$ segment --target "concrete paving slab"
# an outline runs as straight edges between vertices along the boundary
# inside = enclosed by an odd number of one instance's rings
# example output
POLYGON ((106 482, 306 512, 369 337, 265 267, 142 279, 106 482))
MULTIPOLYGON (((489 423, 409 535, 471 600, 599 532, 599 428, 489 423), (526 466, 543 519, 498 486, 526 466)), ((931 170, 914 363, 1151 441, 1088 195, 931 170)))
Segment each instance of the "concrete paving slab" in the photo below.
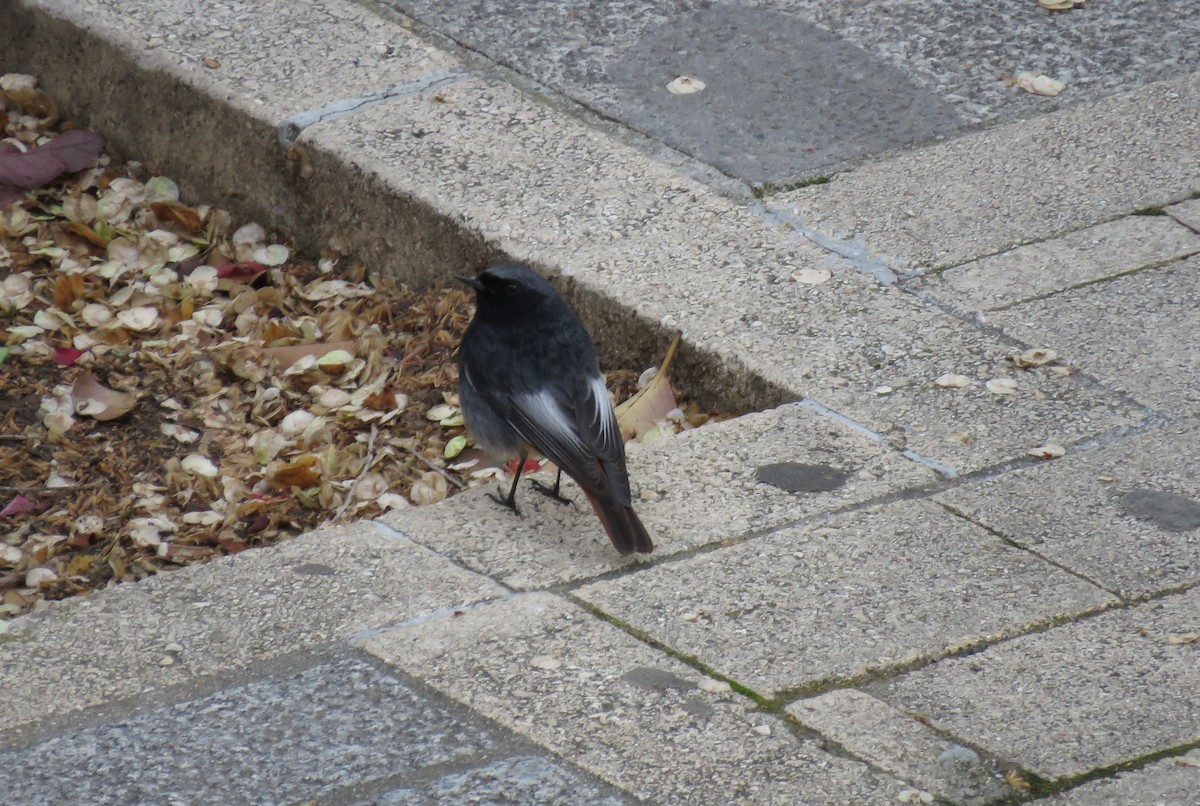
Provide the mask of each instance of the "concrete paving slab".
POLYGON ((1139 769, 1122 772, 1114 776, 1089 782, 1055 796, 1032 802, 1040 806, 1127 806, 1131 804, 1153 804, 1157 806, 1191 806, 1196 801, 1196 794, 1200 789, 1200 752, 1195 751, 1181 756, 1166 758, 1139 769))
POLYGON ((1139 597, 1174 586, 1200 582, 1200 530, 1169 528, 1132 513, 1123 496, 1143 489, 1181 495, 1200 503, 1200 431, 1194 423, 1165 426, 1083 452, 1072 452, 1059 460, 968 483, 934 496, 971 519, 1125 597, 1139 597))
POLYGON ((909 500, 833 516, 808 526, 784 530, 735 546, 577 589, 576 595, 614 617, 767 697, 792 689, 853 678, 929 659, 1113 603, 1116 598, 998 539, 929 502, 909 500))
POLYGON ((1044 367, 1028 371, 1017 370, 1005 357, 1021 352, 1026 346, 983 331, 893 287, 866 293, 842 293, 819 286, 815 293, 791 292, 791 305, 771 300, 757 311, 750 327, 735 328, 726 318, 723 348, 735 350, 750 369, 787 388, 797 388, 816 401, 884 435, 892 443, 931 458, 961 474, 1025 455, 1026 450, 1051 440, 1064 444, 1138 422, 1144 417, 1137 407, 1081 377, 1063 377, 1044 367), (1014 378, 1019 384, 1014 395, 994 394, 985 383, 995 378, 1014 378), (942 374, 964 374, 971 382, 967 388, 941 387, 935 383, 942 374))
POLYGON ((1043 240, 1156 205, 1184 199, 1195 191, 1200 162, 1195 147, 1196 111, 1200 106, 1200 78, 1190 74, 1022 122, 1007 124, 864 166, 833 181, 773 197, 770 206, 794 212, 820 231, 861 242, 874 253, 892 256, 891 266, 898 271, 925 273, 994 254, 1024 243, 1043 240))
POLYGON ((268 804, 307 801, 346 787, 396 775, 417 776, 425 769, 475 757, 497 748, 504 739, 482 719, 467 720, 370 663, 356 658, 335 660, 278 678, 248 683, 207 696, 59 736, 25 748, 0 752, 0 788, 8 802, 27 804, 78 803, 101 804, 160 803, 268 804))
POLYGON ((1193 349, 1200 324, 1200 257, 1192 257, 1177 263, 1068 292, 989 315, 989 321, 1019 339, 1056 349, 1065 360, 1133 398, 1175 418, 1200 416, 1200 392, 1194 380, 1200 375, 1200 350, 1193 349))
POLYGON ((9 728, 115 699, 129 697, 150 688, 186 683, 306 648, 343 640, 362 630, 384 626, 446 608, 503 595, 506 590, 410 542, 387 536, 370 523, 320 529, 273 548, 265 548, 51 605, 47 610, 12 621, 0 645, 0 706, 9 728))
POLYGON ((1016 0, 951 8, 879 1, 848 4, 823 0, 769 0, 744 6, 687 0, 666 5, 640 0, 582 6, 550 0, 513 5, 490 0, 390 0, 392 4, 472 48, 601 112, 743 178, 784 183, 817 175, 862 154, 933 137, 972 122, 1028 116, 1177 74, 1182 66, 1200 64, 1188 42, 1200 33, 1193 17, 1174 7, 1160 15, 1135 6, 1119 10, 1120 36, 1109 21, 1087 12, 1054 16, 1016 0), (1019 92, 1001 79, 1028 68, 1067 80, 1070 90, 1055 99, 1019 92), (707 88, 692 96, 670 96, 663 86, 680 73, 703 79, 707 88), (911 118, 896 108, 906 101, 913 105, 911 118))
MULTIPOLYGON (((641 348, 662 335, 641 335, 639 326, 693 329, 686 320, 719 299, 721 313, 745 326, 777 287, 796 288, 791 276, 799 269, 829 267, 836 274, 826 289, 865 289, 874 281, 788 228, 692 180, 506 84, 473 77, 432 96, 401 98, 310 129, 301 140, 319 166, 325 160, 340 160, 364 167, 393 190, 453 215, 455 222, 510 256, 571 277, 564 290, 576 302, 604 348, 616 349, 611 333, 640 348, 639 362, 651 353, 641 348), (641 326, 630 318, 630 310, 640 315, 641 326)), ((362 220, 374 221, 371 196, 345 199, 332 214, 335 228, 350 231, 362 220)), ((382 265, 395 265, 395 259, 380 255, 382 265)))
POLYGON ((1193 695, 1200 682, 1200 643, 1186 643, 1200 622, 1200 587, 1190 591, 1008 641, 975 654, 950 659, 867 690, 899 708, 920 713, 938 727, 1048 779, 1061 780, 1200 740, 1200 704, 1193 695))
MULTIPOLYGON (((934 473, 837 421, 820 415, 801 404, 791 405, 711 425, 656 442, 630 446, 628 452, 635 507, 655 541, 654 560, 710 543, 738 538, 749 533, 936 481, 934 473), (825 492, 788 492, 758 479, 758 467, 782 461, 823 466, 848 474, 836 489, 825 492)), ((518 589, 535 589, 597 575, 638 562, 616 554, 584 497, 569 480, 564 480, 564 494, 576 501, 576 506, 565 506, 522 486, 519 492, 520 519, 480 494, 459 497, 432 508, 415 508, 388 512, 380 521, 419 542, 518 589)))
POLYGON ((524 594, 465 612, 461 617, 431 620, 387 632, 365 641, 364 648, 470 706, 640 798, 660 802, 787 803, 855 804, 894 802, 903 785, 854 761, 829 755, 809 740, 794 737, 780 719, 757 711, 749 701, 731 692, 710 692, 698 687, 705 676, 564 600, 548 594, 524 594))
POLYGON ((514 806, 534 806, 538 804, 559 803, 585 804, 589 806, 619 806, 633 801, 622 797, 605 787, 586 780, 568 768, 541 756, 518 756, 491 761, 461 772, 448 773, 420 791, 410 788, 394 790, 357 804, 361 806, 429 806, 433 804, 510 804, 514 806))
POLYGON ((985 759, 971 749, 947 740, 916 719, 865 693, 854 689, 837 689, 815 697, 800 700, 788 706, 787 711, 804 725, 825 735, 855 755, 952 803, 975 806, 1002 801, 1014 792, 1004 785, 1002 772, 993 760, 985 759))
POLYGON ((1200 251, 1200 236, 1166 216, 1127 216, 1051 240, 1022 246, 1001 254, 988 257, 931 276, 918 285, 962 311, 977 312, 1001 308, 1070 288, 1172 261, 1200 251))
POLYGON ((1181 223, 1200 234, 1200 198, 1194 198, 1165 208, 1165 212, 1181 223))
POLYGON ((454 57, 361 5, 343 0, 332 0, 316 5, 273 0, 216 4, 186 0, 151 7, 114 0, 25 0, 24 5, 119 42, 128 56, 153 62, 158 68, 172 70, 191 83, 208 89, 231 105, 257 110, 255 114, 277 119, 387 89, 407 79, 440 70, 455 70, 461 66, 454 57))

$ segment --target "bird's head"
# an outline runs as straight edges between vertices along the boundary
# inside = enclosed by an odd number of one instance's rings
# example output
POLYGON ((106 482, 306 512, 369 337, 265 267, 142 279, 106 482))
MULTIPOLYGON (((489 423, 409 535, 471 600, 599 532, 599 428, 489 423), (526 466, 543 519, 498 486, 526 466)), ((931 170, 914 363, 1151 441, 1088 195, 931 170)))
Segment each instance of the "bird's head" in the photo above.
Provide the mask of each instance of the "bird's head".
POLYGON ((479 315, 521 315, 535 312, 538 308, 559 299, 559 295, 550 283, 527 266, 519 264, 502 264, 487 268, 475 277, 459 275, 456 279, 475 289, 479 315))

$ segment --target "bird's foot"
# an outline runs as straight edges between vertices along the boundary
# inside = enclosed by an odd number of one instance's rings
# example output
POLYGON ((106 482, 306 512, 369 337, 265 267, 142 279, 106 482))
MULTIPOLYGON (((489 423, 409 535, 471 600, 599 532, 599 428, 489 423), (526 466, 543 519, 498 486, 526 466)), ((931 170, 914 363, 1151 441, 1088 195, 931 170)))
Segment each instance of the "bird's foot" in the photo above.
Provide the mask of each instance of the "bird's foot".
POLYGON ((531 484, 532 488, 541 494, 558 502, 568 504, 575 506, 575 501, 560 494, 559 489, 559 484, 557 483, 552 487, 546 485, 535 479, 532 479, 531 484))
POLYGON ((520 517, 521 513, 516 504, 514 495, 505 496, 502 487, 497 487, 497 493, 487 493, 487 496, 503 507, 510 510, 520 517))

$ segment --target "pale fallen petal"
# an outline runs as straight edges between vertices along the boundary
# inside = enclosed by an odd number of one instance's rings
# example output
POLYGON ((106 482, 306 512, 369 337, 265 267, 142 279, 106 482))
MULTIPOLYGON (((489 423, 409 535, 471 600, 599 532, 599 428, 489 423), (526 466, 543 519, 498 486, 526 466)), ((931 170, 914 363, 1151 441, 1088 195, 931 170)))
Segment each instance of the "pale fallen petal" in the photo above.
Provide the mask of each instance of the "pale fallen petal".
POLYGON ((832 271, 828 269, 818 269, 807 268, 794 271, 790 278, 796 282, 809 285, 815 285, 822 284, 828 281, 832 278, 832 271))
POLYGON ((534 668, 544 670, 556 670, 562 666, 562 659, 549 655, 538 655, 531 658, 530 665, 534 668))
POLYGON ((935 384, 940 387, 949 388, 965 388, 970 386, 972 382, 968 376, 959 374, 947 373, 940 376, 935 380, 935 384))
POLYGON ((197 453, 193 453, 184 458, 181 463, 182 468, 187 472, 207 478, 214 478, 219 472, 218 468, 207 456, 197 453))
POLYGON ((118 322, 129 329, 137 331, 146 331, 154 328, 160 323, 160 316, 157 308, 146 306, 141 306, 118 312, 117 317, 118 322))
POLYGON ((1033 94, 1051 97, 1059 95, 1064 90, 1066 85, 1062 82, 1042 74, 1036 74, 1026 71, 1016 74, 1016 83, 1019 88, 1033 94))
POLYGON ((666 85, 666 89, 671 93, 680 95, 697 93, 705 89, 706 85, 704 81, 686 76, 680 76, 676 77, 666 85))
POLYGON ((446 498, 448 491, 448 485, 446 479, 439 473, 431 471, 425 473, 414 484, 410 493, 410 500, 417 505, 424 505, 436 503, 446 498))
POLYGON ((991 392, 998 395, 1017 395, 1018 385, 1017 380, 1002 377, 989 380, 986 383, 986 388, 991 392))
POLYGON ((1034 457, 1044 459, 1054 459, 1062 457, 1065 453, 1065 448, 1057 443, 1049 442, 1043 445, 1029 449, 1026 454, 1034 457))
POLYGON ((95 327, 100 327, 109 323, 114 317, 112 311, 105 305, 98 303, 89 303, 81 310, 80 315, 84 322, 90 326, 95 327))

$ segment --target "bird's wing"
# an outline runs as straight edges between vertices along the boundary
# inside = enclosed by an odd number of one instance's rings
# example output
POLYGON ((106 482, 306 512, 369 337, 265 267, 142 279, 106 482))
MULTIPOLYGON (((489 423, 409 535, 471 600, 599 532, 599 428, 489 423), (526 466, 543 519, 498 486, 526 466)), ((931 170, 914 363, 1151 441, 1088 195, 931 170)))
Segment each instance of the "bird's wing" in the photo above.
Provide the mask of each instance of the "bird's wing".
POLYGON ((506 413, 508 420, 525 440, 575 480, 589 494, 606 500, 613 497, 628 506, 628 483, 624 475, 623 449, 618 428, 602 380, 598 378, 589 384, 574 407, 563 403, 550 388, 510 397, 506 413))

